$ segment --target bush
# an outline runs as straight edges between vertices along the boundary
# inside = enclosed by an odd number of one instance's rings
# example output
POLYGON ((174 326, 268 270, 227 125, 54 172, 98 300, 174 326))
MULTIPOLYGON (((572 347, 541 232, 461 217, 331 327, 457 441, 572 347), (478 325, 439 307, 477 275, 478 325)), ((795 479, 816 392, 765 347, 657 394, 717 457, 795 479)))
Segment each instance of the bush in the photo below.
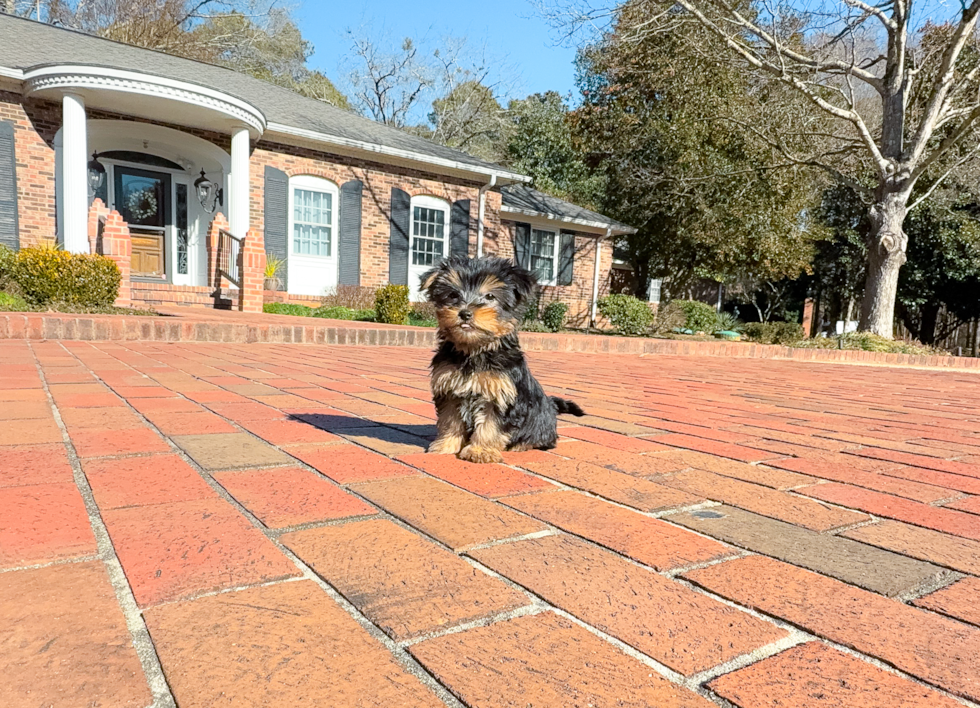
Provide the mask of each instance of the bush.
POLYGON ((803 328, 801 324, 789 322, 771 322, 767 323, 749 323, 743 326, 743 334, 746 339, 757 343, 787 345, 794 344, 803 339, 803 328))
POLYGON ((629 336, 637 336, 645 333, 650 327, 654 319, 654 315, 647 304, 633 296, 618 294, 613 294, 599 300, 598 305, 601 314, 605 317, 623 334, 629 336))
MULTIPOLYGON (((540 293, 535 293, 528 299, 522 319, 523 325, 540 320, 540 293)), ((525 325, 524 330, 528 329, 525 325)))
POLYGON ((413 303, 413 308, 409 315, 409 323, 414 326, 431 327, 436 327, 438 324, 435 305, 430 302, 413 303))
POLYGON ((5 292, 0 292, 0 311, 12 312, 19 311, 24 311, 29 309, 28 303, 21 297, 5 292))
POLYGON ((372 321, 375 319, 375 311, 371 309, 354 309, 339 306, 329 307, 322 306, 311 311, 310 316, 320 318, 343 320, 372 321))
POLYGON ((333 293, 322 297, 321 308, 343 307, 354 311, 373 309, 375 302, 375 292, 373 288, 351 285, 338 285, 333 293))
POLYGON ((37 306, 46 306, 53 303, 60 303, 87 308, 109 308, 117 296, 121 278, 120 270, 110 258, 93 254, 72 254, 51 246, 45 245, 21 249, 17 254, 12 276, 27 303, 37 306))
POLYGON ((546 332, 550 331, 540 320, 533 320, 524 322, 521 327, 522 330, 528 332, 546 332))
POLYGON ((551 332, 558 332, 563 329, 568 308, 567 304, 555 301, 548 304, 541 313, 541 320, 544 326, 551 332))
POLYGON ((14 268, 16 261, 16 254, 7 247, 0 245, 0 287, 9 279, 12 278, 14 268))
POLYGON ((375 296, 375 309, 378 322, 392 324, 406 325, 412 306, 409 300, 409 288, 405 285, 396 285, 390 284, 377 289, 375 296))
POLYGON ((273 314, 299 316, 306 317, 311 315, 313 309, 307 306, 297 304, 283 303, 265 303, 263 306, 263 313, 273 314))
POLYGON ((674 300, 673 302, 685 313, 685 322, 683 326, 695 332, 705 332, 710 333, 714 331, 717 319, 717 313, 714 307, 703 302, 690 300, 674 300))
POLYGON ((686 321, 686 315, 681 307, 674 302, 659 305, 656 311, 653 331, 658 334, 669 334, 683 327, 686 321))
POLYGON ((717 313, 714 331, 724 331, 740 333, 743 332, 744 324, 736 318, 733 314, 725 312, 717 313))

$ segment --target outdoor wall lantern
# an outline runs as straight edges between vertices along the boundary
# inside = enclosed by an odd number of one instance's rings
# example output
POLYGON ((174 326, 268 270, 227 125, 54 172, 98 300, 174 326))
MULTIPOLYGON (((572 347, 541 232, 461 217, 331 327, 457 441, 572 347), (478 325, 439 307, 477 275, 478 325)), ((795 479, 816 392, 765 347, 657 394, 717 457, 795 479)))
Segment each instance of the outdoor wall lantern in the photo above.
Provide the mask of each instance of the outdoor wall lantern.
POLYGON ((106 168, 98 161, 98 152, 93 152, 92 159, 87 163, 89 198, 90 200, 99 194, 106 182, 106 168))
POLYGON ((202 167, 200 177, 194 183, 202 207, 210 214, 214 213, 218 205, 223 205, 223 189, 215 183, 207 178, 205 171, 202 167))

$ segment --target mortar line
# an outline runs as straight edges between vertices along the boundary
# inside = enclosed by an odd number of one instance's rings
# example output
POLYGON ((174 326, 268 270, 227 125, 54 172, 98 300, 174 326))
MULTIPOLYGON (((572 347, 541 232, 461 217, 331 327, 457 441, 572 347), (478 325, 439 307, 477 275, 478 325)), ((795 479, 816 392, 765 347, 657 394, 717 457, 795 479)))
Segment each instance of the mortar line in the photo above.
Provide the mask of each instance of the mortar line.
MULTIPOLYGON (((48 385, 43 366, 34 351, 33 345, 29 344, 43 387, 64 443, 76 486, 80 493, 96 540, 97 548, 122 612, 151 694, 154 708, 176 708, 176 703, 168 683, 159 658, 134 595, 119 560, 70 436, 48 385)), ((84 368, 91 371, 90 367, 83 364, 84 368)), ((77 357, 69 352, 77 362, 77 357)))

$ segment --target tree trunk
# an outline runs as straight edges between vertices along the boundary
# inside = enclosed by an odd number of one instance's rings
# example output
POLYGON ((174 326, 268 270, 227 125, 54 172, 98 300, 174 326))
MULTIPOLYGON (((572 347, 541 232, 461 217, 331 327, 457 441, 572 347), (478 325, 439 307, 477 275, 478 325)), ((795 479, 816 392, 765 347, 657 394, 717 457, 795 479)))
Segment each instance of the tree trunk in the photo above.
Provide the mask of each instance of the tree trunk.
POLYGON ((918 334, 919 340, 924 344, 931 345, 935 343, 936 336, 936 327, 940 311, 940 303, 936 302, 927 302, 921 306, 921 321, 918 334))
POLYGON ((910 188, 897 189, 892 185, 887 185, 879 190, 876 202, 870 209, 871 225, 868 248, 868 268, 859 327, 860 331, 865 331, 889 338, 893 337, 895 308, 899 271, 906 259, 907 236, 902 227, 906 215, 910 188))

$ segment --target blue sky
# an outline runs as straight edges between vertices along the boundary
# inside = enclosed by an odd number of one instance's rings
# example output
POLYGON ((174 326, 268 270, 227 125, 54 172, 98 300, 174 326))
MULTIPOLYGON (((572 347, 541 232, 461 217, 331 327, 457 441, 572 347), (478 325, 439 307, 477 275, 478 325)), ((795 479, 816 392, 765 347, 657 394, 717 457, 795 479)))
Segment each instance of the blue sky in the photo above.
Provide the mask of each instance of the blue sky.
POLYGON ((519 79, 509 98, 522 98, 528 94, 550 90, 566 93, 574 89, 574 49, 556 45, 556 35, 537 13, 530 0, 495 0, 489 3, 467 2, 463 0, 431 0, 419 4, 405 0, 374 0, 339 2, 324 2, 320 0, 303 0, 294 6, 294 14, 305 38, 313 43, 315 50, 309 66, 319 69, 338 84, 343 74, 344 57, 350 51, 346 29, 363 29, 364 34, 373 37, 386 35, 399 42, 405 37, 426 38, 435 44, 442 36, 466 37, 475 48, 486 46, 489 56, 501 58, 515 69, 519 79))

